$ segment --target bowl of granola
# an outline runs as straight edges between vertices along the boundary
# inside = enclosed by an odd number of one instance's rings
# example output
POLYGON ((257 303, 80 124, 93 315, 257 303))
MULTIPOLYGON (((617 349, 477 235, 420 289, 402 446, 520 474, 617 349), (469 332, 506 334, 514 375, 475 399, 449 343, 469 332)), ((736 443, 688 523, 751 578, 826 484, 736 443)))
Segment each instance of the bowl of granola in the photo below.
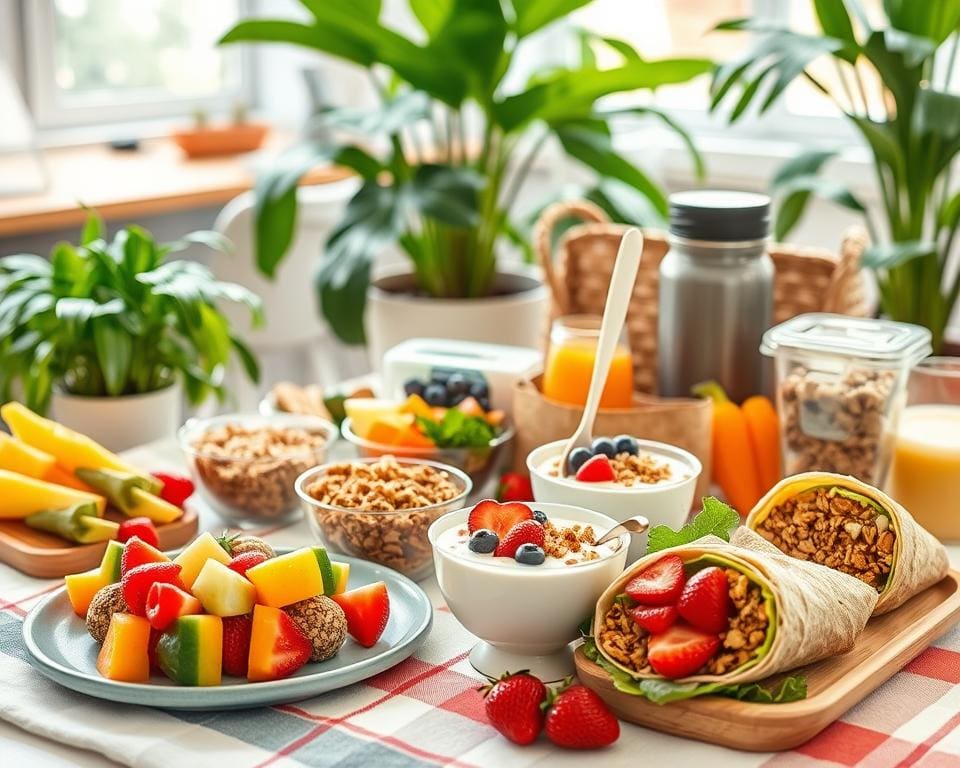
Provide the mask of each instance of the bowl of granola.
POLYGON ((312 532, 330 550, 378 563, 394 569, 415 580, 424 578, 433 572, 433 552, 427 533, 431 524, 445 513, 463 506, 473 486, 470 477, 459 469, 433 461, 387 455, 325 464, 305 472, 296 480, 295 491, 303 503, 312 532))
POLYGON ((190 419, 178 432, 178 438, 201 497, 215 512, 229 522, 244 526, 288 522, 301 514, 301 507, 294 486, 296 478, 305 471, 325 462, 328 446, 338 437, 335 425, 321 418, 296 415, 263 416, 248 414, 233 414, 214 417, 190 419))
MULTIPOLYGON (((648 518, 651 527, 663 524, 675 529, 683 524, 690 512, 702 465, 693 454, 669 444, 621 435, 613 438, 597 437, 590 449, 577 449, 584 454, 571 453, 573 475, 564 477, 559 463, 567 440, 553 441, 530 451, 526 461, 536 501, 564 503, 586 508, 608 515, 619 522, 638 514, 648 518)), ((646 548, 646 535, 633 537, 627 563, 642 557, 646 548)))

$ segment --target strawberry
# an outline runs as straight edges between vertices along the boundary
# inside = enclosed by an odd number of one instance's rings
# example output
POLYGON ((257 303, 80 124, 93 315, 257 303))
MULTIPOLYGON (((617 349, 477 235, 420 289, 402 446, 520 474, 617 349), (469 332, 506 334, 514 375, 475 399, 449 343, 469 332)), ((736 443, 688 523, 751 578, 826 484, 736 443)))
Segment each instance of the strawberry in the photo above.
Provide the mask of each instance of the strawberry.
POLYGON ((181 616, 202 613, 203 609, 198 599, 171 583, 155 582, 149 587, 145 604, 145 614, 151 626, 158 630, 164 630, 175 620, 181 616))
POLYGON ((531 481, 528 476, 515 472, 506 472, 501 476, 498 491, 498 500, 501 502, 530 502, 534 500, 531 481))
POLYGON ((635 601, 644 605, 653 606, 674 605, 682 592, 685 581, 683 562, 677 555, 666 555, 647 567, 628 582, 625 589, 626 594, 635 601))
POLYGON ((720 646, 720 638, 715 634, 706 633, 684 624, 677 624, 665 632, 651 637, 648 644, 648 660, 650 665, 657 674, 670 679, 681 678, 695 673, 714 655, 720 646))
POLYGON ((385 583, 380 581, 336 595, 332 595, 331 599, 338 603, 346 615, 348 632, 363 647, 371 647, 376 644, 384 631, 389 619, 390 607, 389 596, 385 583))
POLYGON ((722 569, 717 567, 707 567, 691 576, 687 581, 677 603, 677 611, 688 623, 705 632, 716 634, 726 631, 728 627, 728 618, 731 608, 731 603, 728 593, 728 581, 722 569))
POLYGON ((121 521, 117 534, 117 540, 122 543, 126 543, 127 541, 135 536, 148 545, 155 548, 159 547, 159 537, 156 529, 152 521, 146 517, 134 517, 121 521))
POLYGON ((487 499, 479 502, 471 511, 468 518, 468 529, 471 534, 480 529, 486 529, 493 530, 496 534, 502 540, 513 526, 525 520, 534 520, 534 514, 528 505, 518 502, 512 502, 501 504, 494 500, 487 499))
POLYGON ((513 558, 521 545, 530 543, 543 548, 545 544, 545 533, 542 525, 533 520, 524 520, 511 527, 506 536, 502 538, 495 551, 493 556, 513 558))
POLYGON ((609 459, 605 454, 596 454, 589 459, 576 471, 575 480, 582 482, 605 482, 614 481, 616 477, 609 459))
POLYGON ((659 634, 664 632, 676 623, 678 614, 677 609, 673 606, 652 607, 644 606, 637 606, 628 610, 628 614, 636 624, 651 634, 659 634))
POLYGON ((231 560, 226 566, 232 570, 242 575, 246 575, 247 570, 267 560, 267 556, 261 552, 255 551, 248 551, 235 556, 231 560))
POLYGON ((138 536, 134 536, 126 542, 121 559, 121 576, 133 569, 143 564, 169 562, 169 558, 157 549, 142 540, 138 536))
POLYGON ((518 673, 506 673, 498 680, 477 689, 484 693, 487 719, 496 730, 509 740, 517 744, 526 745, 535 741, 543 727, 544 715, 541 707, 547 696, 547 689, 541 681, 524 670, 518 673))
POLYGON ((248 661, 252 628, 252 615, 241 615, 222 618, 223 635, 222 644, 222 669, 225 674, 246 678, 248 670, 248 661))
POLYGON ((570 749, 596 749, 608 746, 619 738, 620 730, 619 723, 600 696, 590 689, 580 684, 574 684, 562 689, 548 699, 545 721, 545 731, 549 739, 558 746, 570 749))
POLYGON ((180 565, 170 562, 148 563, 135 567, 124 574, 121 581, 124 599, 131 613, 140 616, 145 616, 146 602, 150 587, 156 582, 172 584, 183 590, 184 588, 179 576, 181 569, 180 565))
POLYGON ((154 472, 153 477, 160 481, 164 485, 159 495, 165 501, 182 509, 187 499, 194 493, 195 487, 193 482, 188 477, 159 472, 154 472))

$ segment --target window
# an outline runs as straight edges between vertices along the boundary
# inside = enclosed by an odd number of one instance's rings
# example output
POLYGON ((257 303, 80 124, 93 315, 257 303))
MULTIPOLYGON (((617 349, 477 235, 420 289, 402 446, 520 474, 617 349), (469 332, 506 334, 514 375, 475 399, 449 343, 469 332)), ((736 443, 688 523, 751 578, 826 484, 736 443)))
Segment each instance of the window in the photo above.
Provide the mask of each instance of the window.
POLYGON ((246 97, 244 63, 237 48, 219 49, 214 43, 237 19, 242 11, 240 0, 21 0, 24 25, 24 61, 29 99, 37 124, 43 128, 138 120, 183 115, 199 109, 214 112, 228 109, 246 97))

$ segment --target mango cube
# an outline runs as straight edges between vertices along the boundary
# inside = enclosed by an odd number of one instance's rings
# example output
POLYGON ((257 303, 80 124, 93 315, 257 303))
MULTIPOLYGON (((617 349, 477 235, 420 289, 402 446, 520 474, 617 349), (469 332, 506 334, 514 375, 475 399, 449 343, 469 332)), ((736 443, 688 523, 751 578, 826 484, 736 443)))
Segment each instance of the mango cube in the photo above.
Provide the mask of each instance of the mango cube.
POLYGON ((224 549, 219 545, 215 537, 210 532, 205 532, 198 537, 174 559, 175 563, 181 566, 180 578, 189 591, 207 561, 212 559, 225 565, 229 563, 231 559, 224 549))
POLYGON ((219 616, 207 615, 190 615, 181 617, 157 639, 156 656, 158 665, 171 680, 181 684, 202 686, 219 685, 221 681, 223 630, 222 620, 219 616))
POLYGON ((107 574, 99 567, 84 572, 67 575, 64 580, 68 597, 75 613, 82 618, 86 617, 87 610, 93 598, 100 589, 112 583, 112 574, 107 574))
POLYGON ((216 560, 208 559, 193 583, 192 588, 193 595, 198 599, 207 613, 223 617, 242 615, 252 611, 257 597, 257 589, 248 579, 216 560))
POLYGON ((313 550, 309 548, 305 548, 272 558, 249 569, 246 573, 247 578, 255 585, 257 592, 257 603, 277 608, 283 607, 308 598, 324 594, 324 585, 321 570, 313 550))
POLYGON ((113 613, 106 637, 98 655, 96 666, 101 675, 112 680, 128 682, 146 682, 150 676, 149 647, 150 625, 146 618, 124 613, 113 613))

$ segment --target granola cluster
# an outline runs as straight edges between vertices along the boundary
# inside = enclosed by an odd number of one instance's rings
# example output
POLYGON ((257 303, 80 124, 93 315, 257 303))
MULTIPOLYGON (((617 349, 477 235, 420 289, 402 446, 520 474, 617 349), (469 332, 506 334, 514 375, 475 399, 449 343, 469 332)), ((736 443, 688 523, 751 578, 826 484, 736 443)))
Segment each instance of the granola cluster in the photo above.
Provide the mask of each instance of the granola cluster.
POLYGON ((565 565, 572 565, 583 562, 599 559, 599 553, 583 545, 592 545, 596 539, 596 535, 592 526, 576 524, 559 527, 548 519, 543 525, 545 536, 544 552, 549 557, 563 560, 565 565))
POLYGON ((229 507, 232 511, 256 517, 271 518, 283 516, 298 506, 294 486, 295 479, 303 472, 321 463, 325 459, 326 439, 324 435, 312 433, 304 429, 266 425, 253 427, 233 423, 212 428, 204 432, 193 444, 195 469, 206 490, 216 501, 229 507))
POLYGON ((887 516, 880 514, 872 506, 833 492, 828 488, 817 488, 803 493, 774 508, 758 527, 757 532, 787 554, 799 559, 812 561, 854 576, 881 591, 891 571, 896 534, 887 516))
MULTIPOLYGON (((653 455, 641 453, 637 456, 623 451, 609 460, 615 476, 614 482, 620 485, 631 486, 641 484, 655 484, 672 478, 672 471, 669 463, 657 460, 653 455)), ((561 474, 558 460, 547 474, 558 478, 561 474)))
POLYGON ((596 641, 599 647, 611 658, 637 673, 646 673, 651 671, 647 659, 647 643, 649 635, 632 620, 621 602, 615 601, 605 616, 602 625, 596 629, 596 641))

